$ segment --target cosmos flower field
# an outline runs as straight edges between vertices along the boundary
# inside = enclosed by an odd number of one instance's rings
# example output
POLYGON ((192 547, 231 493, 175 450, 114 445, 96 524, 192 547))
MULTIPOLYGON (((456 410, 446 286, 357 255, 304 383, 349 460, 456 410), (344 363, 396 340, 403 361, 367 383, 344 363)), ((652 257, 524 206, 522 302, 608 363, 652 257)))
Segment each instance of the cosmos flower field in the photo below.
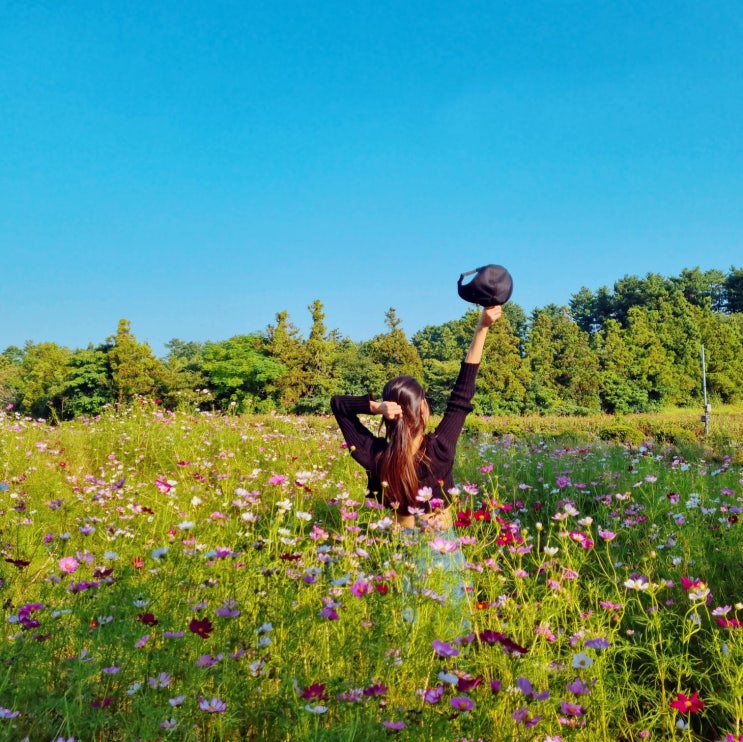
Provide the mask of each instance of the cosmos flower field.
POLYGON ((172 413, 144 404, 128 411, 55 426, 3 412, 0 418, 0 593, 4 631, 0 643, 0 740, 384 740, 706 740, 743 741, 743 471, 738 457, 697 446, 684 451, 647 442, 633 448, 586 439, 463 435, 456 471, 455 526, 451 531, 419 534, 396 530, 388 513, 366 496, 364 474, 352 460, 331 418, 249 417, 172 413))

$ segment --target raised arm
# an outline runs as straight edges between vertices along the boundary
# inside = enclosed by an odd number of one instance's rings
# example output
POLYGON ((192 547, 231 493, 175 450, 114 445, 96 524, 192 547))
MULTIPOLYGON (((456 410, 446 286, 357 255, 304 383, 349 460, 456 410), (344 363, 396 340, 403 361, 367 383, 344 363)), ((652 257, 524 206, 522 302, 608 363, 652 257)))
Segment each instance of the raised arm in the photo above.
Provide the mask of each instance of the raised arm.
POLYGON ((484 308, 482 312, 470 346, 465 359, 465 363, 474 364, 479 364, 481 360, 485 342, 490 326, 502 316, 502 307, 498 305, 484 308))

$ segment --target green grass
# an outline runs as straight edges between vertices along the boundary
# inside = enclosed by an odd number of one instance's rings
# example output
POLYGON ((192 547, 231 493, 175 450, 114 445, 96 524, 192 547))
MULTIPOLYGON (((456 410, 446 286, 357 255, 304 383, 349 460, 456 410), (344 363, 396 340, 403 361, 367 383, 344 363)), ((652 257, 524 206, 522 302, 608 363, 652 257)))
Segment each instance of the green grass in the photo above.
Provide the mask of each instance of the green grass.
POLYGON ((389 736, 404 740, 719 740, 743 732, 743 546, 739 518, 743 508, 739 410, 713 416, 713 436, 704 441, 691 414, 605 418, 511 419, 509 431, 501 421, 474 419, 460 446, 457 468, 459 527, 444 536, 461 554, 466 597, 457 601, 447 574, 436 566, 420 569, 433 533, 420 544, 386 526, 385 513, 366 501, 363 471, 350 459, 331 418, 169 414, 146 405, 58 426, 7 416, 0 419, 0 530, 4 634, 0 643, 0 739, 58 740, 380 740, 389 736), (643 437, 629 443, 601 431, 625 423, 643 437), (704 706, 685 714, 671 704, 696 692, 704 706), (445 642, 452 656, 439 656, 433 642, 445 642), (662 433, 674 428, 695 431, 692 437, 662 433))

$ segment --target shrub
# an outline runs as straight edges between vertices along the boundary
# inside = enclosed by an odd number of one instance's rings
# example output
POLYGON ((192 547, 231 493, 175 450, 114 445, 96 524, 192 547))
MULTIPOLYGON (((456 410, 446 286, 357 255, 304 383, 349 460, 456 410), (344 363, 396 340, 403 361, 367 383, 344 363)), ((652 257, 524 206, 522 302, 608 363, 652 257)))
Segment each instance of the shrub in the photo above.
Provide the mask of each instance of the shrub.
POLYGON ((629 422, 619 420, 602 427, 599 431, 598 435, 602 440, 620 442, 632 445, 640 445, 646 437, 642 430, 629 422))

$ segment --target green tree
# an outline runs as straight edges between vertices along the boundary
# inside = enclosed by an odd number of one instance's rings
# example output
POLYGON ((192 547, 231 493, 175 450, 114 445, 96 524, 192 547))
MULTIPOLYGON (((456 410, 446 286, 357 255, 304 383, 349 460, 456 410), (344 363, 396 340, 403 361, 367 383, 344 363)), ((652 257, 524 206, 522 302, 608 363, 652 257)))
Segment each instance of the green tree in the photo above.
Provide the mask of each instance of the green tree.
POLYGON ((669 298, 659 303, 658 309, 650 312, 651 320, 655 326, 657 334, 671 358, 671 367, 673 386, 666 393, 664 403, 676 405, 687 405, 700 397, 700 350, 702 341, 700 321, 703 309, 688 302, 680 291, 675 291, 669 298))
POLYGON ((726 311, 729 313, 736 313, 743 314, 743 268, 739 268, 731 267, 725 281, 726 303, 726 311))
MULTIPOLYGON (((478 376, 476 393, 472 403, 477 414, 497 414, 522 412, 525 406, 527 391, 531 381, 531 376, 528 363, 522 356, 520 339, 511 324, 509 314, 504 312, 503 317, 491 326, 487 337, 482 361, 478 376)), ((472 337, 480 315, 479 311, 467 313, 465 333, 468 338, 472 337)), ((463 353, 460 360, 464 360, 463 353)))
POLYGON ((267 385, 267 393, 276 400, 279 408, 286 411, 293 410, 298 401, 305 391, 305 379, 302 367, 303 360, 304 342, 297 327, 290 320, 287 311, 282 311, 276 314, 276 324, 268 326, 264 334, 264 349, 269 358, 281 366, 285 370, 282 374, 270 380, 267 385))
POLYGON ((25 348, 21 364, 22 382, 22 409, 34 417, 45 417, 50 414, 59 416, 62 411, 54 406, 54 399, 58 396, 59 390, 63 383, 70 354, 69 349, 50 342, 36 344, 28 343, 25 348))
POLYGON ((580 329, 592 336, 599 331, 606 321, 614 317, 614 303, 611 293, 608 288, 603 286, 596 293, 583 286, 578 293, 572 296, 569 302, 570 314, 580 329))
POLYGON ((663 276, 653 273, 648 273, 644 279, 634 276, 626 276, 615 283, 612 301, 613 315, 622 325, 626 326, 627 318, 630 308, 638 306, 651 308, 657 308, 661 300, 668 297, 670 284, 663 276))
POLYGON ((262 351, 263 342, 260 334, 234 336, 227 341, 205 343, 203 351, 203 370, 207 376, 217 404, 225 410, 234 408, 235 412, 267 411, 275 407, 276 400, 271 398, 268 393, 271 383, 285 373, 285 367, 266 355, 262 351))
POLYGON ((430 407, 434 413, 441 414, 444 410, 471 338, 466 334, 473 329, 479 315, 478 310, 471 308, 460 318, 438 325, 427 326, 416 332, 412 339, 412 343, 418 352, 424 368, 423 382, 430 407))
POLYGON ((743 402, 743 324, 738 322, 730 315, 708 312, 704 312, 700 321, 702 341, 705 348, 705 358, 707 385, 709 397, 729 404, 743 402))
POLYGON ((167 352, 164 361, 162 370, 158 378, 157 393, 166 408, 171 409, 185 408, 190 410, 212 402, 213 397, 208 387, 207 377, 202 368, 204 343, 190 341, 183 341, 174 338, 165 344, 167 352))
POLYGON ((22 389, 23 385, 21 365, 24 351, 16 346, 9 346, 0 355, 0 408, 5 409, 19 407, 22 399, 22 389))
POLYGON ((337 379, 337 386, 339 393, 353 395, 363 395, 378 388, 375 381, 369 378, 369 363, 360 353, 360 344, 353 341, 348 338, 340 338, 337 343, 334 358, 333 376, 337 379))
POLYGON ((544 309, 533 312, 527 352, 531 374, 530 384, 526 398, 528 408, 548 412, 570 412, 578 410, 596 410, 600 408, 598 370, 598 360, 590 345, 588 333, 582 330, 570 318, 568 308, 550 305, 544 309))
POLYGON ((104 349, 90 347, 82 350, 75 350, 68 358, 63 378, 54 390, 53 403, 62 418, 67 419, 83 415, 95 415, 106 405, 114 401, 110 371, 107 355, 104 349))
POLYGON ((635 353, 628 343, 626 330, 615 320, 606 319, 600 331, 594 337, 594 346, 600 365, 600 386, 599 393, 603 411, 610 413, 624 413, 645 411, 648 407, 648 391, 643 381, 635 353))
POLYGON ((679 389, 673 367, 673 356, 667 348, 658 332, 658 311, 639 306, 629 309, 627 321, 626 341, 634 362, 632 370, 632 378, 637 385, 647 393, 649 408, 671 403, 679 398, 679 389))
POLYGON ((725 274, 719 270, 710 270, 703 273, 697 266, 693 269, 683 269, 679 277, 672 277, 669 282, 679 290, 690 304, 705 308, 709 308, 718 312, 725 311, 726 303, 725 274))
POLYGON ((154 355, 148 343, 139 343, 132 332, 130 320, 120 319, 116 335, 108 338, 107 356, 110 369, 113 395, 117 404, 128 404, 138 396, 151 396, 156 390, 158 380, 162 375, 162 362, 154 355))
POLYGON ((330 399, 336 388, 336 381, 333 376, 335 347, 337 343, 335 335, 329 336, 325 324, 325 316, 322 303, 316 299, 308 308, 312 318, 312 324, 308 338, 302 349, 302 364, 301 369, 302 391, 295 407, 296 412, 304 414, 326 411, 330 404, 330 399))
POLYGON ((511 331, 517 339, 519 351, 522 357, 525 355, 525 348, 528 332, 528 320, 522 307, 516 303, 509 302, 503 308, 503 314, 508 320, 511 331))
POLYGON ((417 349, 413 343, 409 342, 394 308, 390 308, 385 314, 385 324, 389 331, 375 336, 370 340, 361 344, 360 355, 367 365, 367 373, 370 385, 369 390, 378 393, 390 378, 400 375, 409 375, 419 380, 423 380, 423 365, 417 349))

